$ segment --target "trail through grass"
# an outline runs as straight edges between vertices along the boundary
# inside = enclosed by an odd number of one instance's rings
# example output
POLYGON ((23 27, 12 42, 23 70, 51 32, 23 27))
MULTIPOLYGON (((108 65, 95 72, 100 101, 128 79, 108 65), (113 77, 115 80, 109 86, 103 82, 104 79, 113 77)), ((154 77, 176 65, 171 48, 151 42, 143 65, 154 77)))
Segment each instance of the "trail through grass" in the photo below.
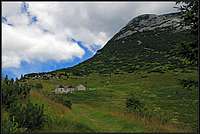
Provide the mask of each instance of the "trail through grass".
MULTIPOLYGON (((31 91, 31 100, 36 103, 41 103, 45 105, 45 111, 50 120, 43 129, 38 131, 65 132, 188 132, 195 131, 197 112, 196 106, 197 102, 197 92, 195 89, 189 90, 183 88, 179 83, 178 79, 182 77, 196 79, 195 73, 180 73, 168 72, 170 73, 159 74, 161 73, 118 75, 114 75, 110 78, 94 74, 90 76, 77 78, 78 79, 71 78, 67 80, 39 80, 43 85, 43 91, 31 91), (48 97, 48 95, 58 84, 62 84, 66 85, 83 83, 87 81, 89 89, 87 91, 77 92, 66 95, 66 98, 72 101, 72 110, 69 109, 60 103, 55 102, 48 97), (140 117, 133 113, 127 113, 125 109, 125 101, 130 92, 136 93, 143 102, 150 108, 155 111, 155 119, 154 117, 150 120, 140 117), (160 122, 157 118, 158 115, 163 115, 168 117, 168 122, 164 124, 160 122), (110 84, 105 84, 107 80, 110 84), (141 75, 147 75, 144 77, 141 75)), ((39 82, 36 80, 32 82, 39 82)))

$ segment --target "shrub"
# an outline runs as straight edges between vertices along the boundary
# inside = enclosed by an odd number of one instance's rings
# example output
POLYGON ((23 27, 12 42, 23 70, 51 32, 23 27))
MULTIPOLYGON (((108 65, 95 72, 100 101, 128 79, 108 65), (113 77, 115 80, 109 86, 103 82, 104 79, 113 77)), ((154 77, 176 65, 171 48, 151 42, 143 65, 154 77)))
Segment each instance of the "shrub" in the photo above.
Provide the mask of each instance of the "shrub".
POLYGON ((71 109, 72 104, 70 100, 64 100, 63 104, 69 108, 71 109))
POLYGON ((198 86, 198 81, 186 79, 181 79, 179 80, 181 85, 183 85, 184 88, 188 88, 189 89, 193 87, 197 88, 198 86))
POLYGON ((25 104, 22 105, 22 101, 29 95, 31 89, 29 84, 24 83, 26 84, 19 84, 18 81, 15 81, 6 79, 1 81, 2 83, 2 93, 3 107, 10 113, 9 118, 7 121, 5 119, 4 124, 5 122, 4 130, 2 130, 6 133, 16 133, 14 132, 18 130, 25 129, 30 130, 42 127, 43 124, 46 120, 43 110, 43 106, 40 106, 36 104, 33 104, 29 101, 25 104))
POLYGON ((51 94, 47 97, 49 97, 55 101, 59 103, 61 103, 67 107, 71 109, 72 107, 72 102, 66 98, 66 95, 59 95, 51 94))
POLYGON ((10 104, 20 99, 22 99, 26 98, 29 93, 31 89, 29 85, 27 84, 19 84, 16 80, 15 82, 13 81, 7 80, 3 80, 2 83, 2 102, 3 106, 6 106, 4 107, 9 108, 10 104))
POLYGON ((72 103, 71 101, 67 99, 65 95, 58 95, 60 96, 55 96, 56 101, 60 103, 61 103, 67 107, 71 109, 72 103))
POLYGON ((8 119, 3 120, 2 125, 2 133, 5 134, 13 134, 17 132, 19 124, 18 126, 18 124, 15 120, 14 116, 12 116, 12 118, 10 120, 8 119))
POLYGON ((28 102, 26 105, 24 105, 17 103, 13 104, 11 108, 10 109, 11 114, 10 117, 11 119, 13 116, 15 117, 17 122, 19 123, 19 127, 26 128, 28 129, 26 130, 30 130, 29 131, 37 128, 41 128, 43 125, 43 124, 46 120, 44 113, 44 105, 40 106, 36 104, 34 104, 29 101, 28 102))
POLYGON ((130 97, 129 96, 126 100, 126 107, 129 112, 142 112, 143 107, 144 109, 144 104, 140 101, 138 97, 135 96, 137 95, 131 94, 130 97))
POLYGON ((135 94, 130 94, 130 95, 126 100, 126 107, 128 112, 133 112, 140 116, 140 117, 144 117, 149 121, 154 121, 154 119, 158 119, 163 124, 167 123, 170 119, 171 117, 164 112, 161 112, 160 107, 151 107, 153 106, 149 107, 149 106, 144 104, 135 94))

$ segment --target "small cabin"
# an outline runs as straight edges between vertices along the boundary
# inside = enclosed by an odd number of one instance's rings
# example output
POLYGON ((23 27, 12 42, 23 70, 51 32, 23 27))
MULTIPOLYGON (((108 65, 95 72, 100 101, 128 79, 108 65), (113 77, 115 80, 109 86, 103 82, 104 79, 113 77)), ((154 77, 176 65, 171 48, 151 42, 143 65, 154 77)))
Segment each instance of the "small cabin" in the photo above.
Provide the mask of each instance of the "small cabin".
POLYGON ((86 87, 84 85, 80 84, 81 85, 76 86, 77 91, 82 91, 86 90, 86 87))
POLYGON ((81 84, 75 87, 70 85, 71 86, 63 86, 61 85, 57 86, 53 92, 56 94, 61 94, 65 93, 63 94, 71 93, 77 91, 82 91, 86 90, 86 87, 83 85, 81 84))

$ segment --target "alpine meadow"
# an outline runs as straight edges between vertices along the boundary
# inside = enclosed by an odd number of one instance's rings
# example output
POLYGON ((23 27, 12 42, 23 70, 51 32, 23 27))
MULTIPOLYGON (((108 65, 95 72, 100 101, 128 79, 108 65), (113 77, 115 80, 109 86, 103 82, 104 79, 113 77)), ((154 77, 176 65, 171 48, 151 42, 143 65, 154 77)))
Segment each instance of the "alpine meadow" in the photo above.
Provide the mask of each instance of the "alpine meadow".
MULTIPOLYGON (((199 130, 198 113, 199 94, 198 83, 198 7, 199 1, 195 0, 178 0, 176 0, 177 12, 161 14, 144 13, 138 16, 134 17, 111 37, 103 47, 97 50, 95 54, 89 58, 75 65, 51 71, 43 72, 36 72, 24 74, 14 80, 6 75, 1 77, 1 89, 2 103, 1 107, 2 117, 2 133, 8 134, 21 133, 41 133, 45 132, 49 133, 58 132, 68 133, 72 132, 83 133, 87 132, 92 133, 96 132, 101 133, 108 132, 117 133, 121 132, 136 133, 169 133, 171 132, 198 133, 199 130)), ((2 23, 6 18, 2 18, 2 23)))

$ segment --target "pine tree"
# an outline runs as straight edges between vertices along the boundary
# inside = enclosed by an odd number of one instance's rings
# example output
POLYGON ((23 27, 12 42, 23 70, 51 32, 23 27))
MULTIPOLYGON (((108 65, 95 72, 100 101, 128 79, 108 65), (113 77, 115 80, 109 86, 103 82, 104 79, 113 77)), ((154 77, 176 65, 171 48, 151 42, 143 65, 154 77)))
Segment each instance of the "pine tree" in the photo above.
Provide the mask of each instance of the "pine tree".
POLYGON ((22 74, 21 75, 20 79, 22 80, 24 78, 22 74))
POLYGON ((196 65, 197 65, 198 57, 198 24, 198 9, 199 1, 197 0, 177 0, 176 4, 182 4, 177 8, 181 11, 183 20, 182 23, 183 26, 187 26, 191 27, 191 34, 192 34, 196 37, 194 41, 190 42, 184 42, 180 43, 176 53, 186 60, 188 60, 191 64, 196 65))

